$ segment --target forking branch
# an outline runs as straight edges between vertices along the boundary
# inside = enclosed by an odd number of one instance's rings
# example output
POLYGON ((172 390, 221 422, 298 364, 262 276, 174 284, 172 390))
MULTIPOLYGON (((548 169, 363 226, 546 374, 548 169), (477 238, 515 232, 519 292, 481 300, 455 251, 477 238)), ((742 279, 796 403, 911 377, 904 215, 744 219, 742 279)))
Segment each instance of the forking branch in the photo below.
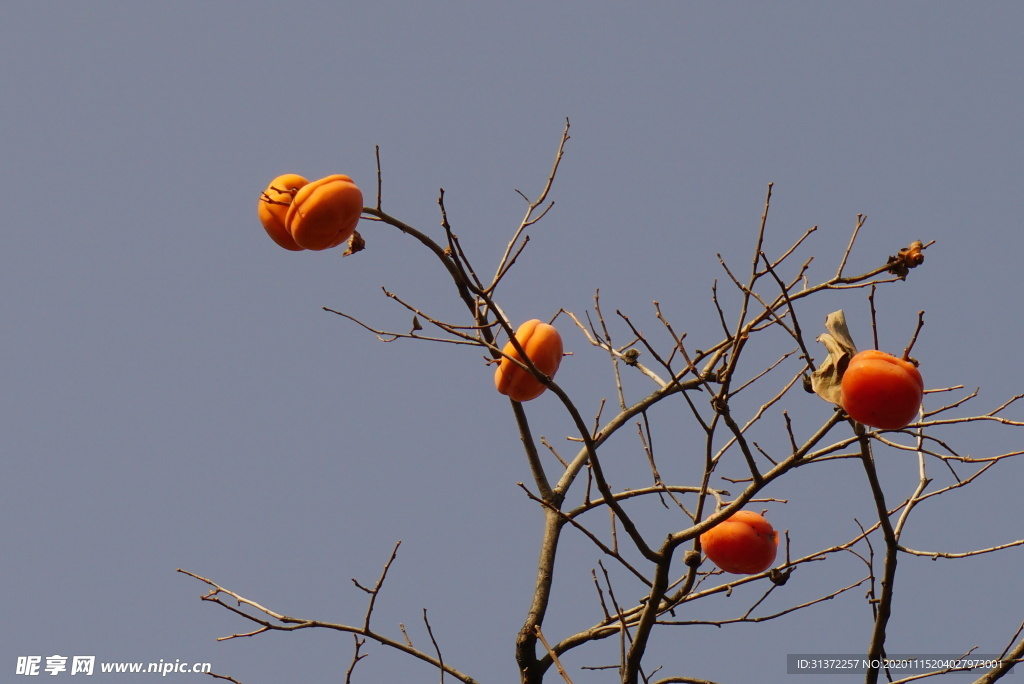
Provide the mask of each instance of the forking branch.
MULTIPOLYGON (((910 518, 928 515, 925 503, 974 486, 1024 453, 1021 449, 969 456, 957 446, 953 429, 967 424, 995 429, 1024 427, 1024 421, 1007 415, 1024 395, 1016 395, 986 413, 969 413, 978 392, 957 396, 963 386, 927 389, 927 402, 940 396, 956 397, 938 408, 922 408, 916 419, 897 428, 873 428, 852 419, 843 404, 840 383, 855 348, 835 332, 841 316, 831 316, 822 335, 810 321, 804 302, 859 290, 867 292, 873 313, 876 291, 906 280, 933 242, 915 241, 861 274, 848 275, 854 248, 864 241, 865 215, 857 215, 849 241, 831 274, 813 283, 810 250, 819 227, 803 230, 777 255, 767 250, 774 185, 768 184, 748 268, 736 269, 719 253, 723 278, 711 286, 712 334, 707 340, 677 324, 655 300, 647 319, 621 310, 606 314, 596 288, 592 308, 582 315, 562 307, 551 321, 571 320, 580 340, 610 364, 615 398, 580 399, 540 370, 497 300, 498 283, 529 256, 527 230, 538 226, 555 204, 550 198, 570 134, 567 120, 545 186, 528 204, 488 283, 482 280, 449 221, 443 189, 437 198, 442 236, 436 238, 383 211, 379 148, 376 206, 364 208, 364 219, 402 231, 433 254, 464 306, 465 320, 447 320, 432 313, 431 306, 385 288, 384 296, 414 318, 410 331, 388 331, 335 308, 324 308, 388 342, 407 339, 481 348, 490 363, 506 361, 546 392, 568 424, 565 451, 534 431, 530 402, 508 399, 529 473, 525 501, 543 516, 537 541, 537 575, 513 649, 522 684, 572 680, 570 657, 605 659, 584 669, 615 669, 622 683, 650 682, 661 667, 651 647, 654 630, 769 622, 821 607, 832 599, 865 585, 873 619, 860 647, 870 656, 884 655, 900 586, 899 559, 913 555, 949 560, 991 555, 1024 545, 1024 538, 971 549, 917 549, 903 539, 910 518), (871 522, 836 521, 835 541, 793 559, 787 530, 784 561, 756 572, 726 575, 707 560, 702 538, 741 511, 787 504, 776 490, 801 468, 829 469, 838 463, 859 463, 863 479, 857 485, 875 513, 871 522), (576 570, 560 551, 570 533, 587 542, 596 557, 588 571, 596 590, 597 621, 561 598, 554 578, 576 570), (853 576, 839 574, 814 598, 789 599, 786 589, 812 569, 852 556, 866 569, 853 576), (875 449, 916 454, 919 476, 913 483, 886 482, 877 471, 875 449), (713 617, 686 616, 694 602, 758 589, 741 610, 713 617), (578 625, 560 636, 548 617, 560 610, 558 623, 578 625), (813 390, 830 404, 799 391, 813 390), (734 307, 726 303, 732 291, 738 299, 734 307)), ((334 622, 292 617, 272 610, 196 573, 179 570, 211 588, 202 597, 255 626, 222 640, 315 628, 352 633, 355 649, 345 680, 351 680, 368 641, 416 659, 461 682, 478 681, 445 660, 424 608, 421 615, 431 642, 425 651, 414 647, 403 626, 398 639, 370 624, 377 602, 398 554, 398 542, 373 587, 352 582, 370 598, 362 619, 334 622)), ((923 311, 902 357, 905 362, 923 329, 923 311)), ((997 681, 1009 669, 1001 663, 977 681, 997 681)), ((1015 634, 1006 649, 1006 659, 1021 658, 1024 646, 1014 646, 1015 634)), ((661 682, 696 681, 682 675, 664 677, 661 682)), ((878 668, 865 674, 866 682, 878 681, 878 668)))

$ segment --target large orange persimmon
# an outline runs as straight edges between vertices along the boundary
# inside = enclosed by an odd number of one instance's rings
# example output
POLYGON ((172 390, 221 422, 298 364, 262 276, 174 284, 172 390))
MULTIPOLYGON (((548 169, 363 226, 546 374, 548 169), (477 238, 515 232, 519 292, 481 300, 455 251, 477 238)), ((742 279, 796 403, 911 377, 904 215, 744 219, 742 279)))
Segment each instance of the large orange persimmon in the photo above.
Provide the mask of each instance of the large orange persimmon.
POLYGON ((778 544, 778 534, 767 520, 757 512, 742 510, 700 535, 701 547, 708 558, 724 571, 735 574, 757 574, 769 568, 775 560, 778 544))
POLYGON ((917 414, 921 405, 924 389, 922 376, 916 366, 910 362, 877 350, 865 350, 853 356, 841 379, 841 398, 842 406, 850 417, 867 426, 883 429, 900 429, 912 422, 917 414))
POLYGON ((305 248, 297 245, 287 227, 286 219, 291 204, 297 192, 309 182, 303 177, 296 174, 283 174, 272 180, 265 191, 261 194, 258 204, 258 216, 266 231, 273 241, 283 248, 294 251, 300 251, 305 248))
MULTIPOLYGON (((563 353, 562 339, 554 327, 537 319, 532 319, 522 324, 517 330, 515 336, 524 351, 540 372, 552 378, 560 365, 563 353)), ((546 386, 535 378, 529 371, 522 368, 508 358, 502 358, 500 364, 495 373, 495 384, 498 391, 516 401, 522 402, 534 399, 545 391, 546 386)), ((506 356, 523 360, 510 341, 505 346, 503 351, 506 356)))
POLYGON ((362 213, 363 203, 362 193, 349 176, 337 174, 303 185, 295 195, 288 209, 285 223, 291 236, 299 247, 316 251, 335 247, 350 238, 362 213))

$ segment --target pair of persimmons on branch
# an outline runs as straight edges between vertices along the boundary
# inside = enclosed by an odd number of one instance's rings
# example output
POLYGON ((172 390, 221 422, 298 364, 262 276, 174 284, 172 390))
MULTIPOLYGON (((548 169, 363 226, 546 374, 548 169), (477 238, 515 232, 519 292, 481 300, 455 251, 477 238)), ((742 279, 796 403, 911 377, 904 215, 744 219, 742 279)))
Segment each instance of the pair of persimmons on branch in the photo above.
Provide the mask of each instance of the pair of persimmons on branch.
MULTIPOLYGON (((900 429, 911 423, 921 407, 924 380, 906 351, 901 359, 875 349, 857 352, 839 311, 825 323, 831 333, 818 337, 830 353, 811 378, 812 389, 822 398, 838 405, 854 420, 868 426, 888 430, 900 429)), ((258 215, 269 236, 282 248, 294 251, 331 249, 356 238, 355 228, 363 211, 362 193, 349 176, 337 174, 312 182, 296 174, 285 174, 273 179, 258 201, 258 215)), ((497 391, 521 403, 539 397, 547 387, 528 367, 531 363, 541 375, 553 379, 563 356, 562 338, 554 326, 533 318, 520 326, 515 333, 517 345, 510 340, 502 350, 502 358, 494 374, 497 391), (518 350, 525 352, 527 362, 518 350)), ((702 534, 699 541, 706 555, 722 570, 736 574, 758 574, 771 566, 777 554, 778 534, 761 514, 744 509, 702 534)), ((905 268, 912 268, 924 260, 917 242, 909 254, 900 254, 905 268)), ((350 253, 360 248, 350 243, 350 253)))

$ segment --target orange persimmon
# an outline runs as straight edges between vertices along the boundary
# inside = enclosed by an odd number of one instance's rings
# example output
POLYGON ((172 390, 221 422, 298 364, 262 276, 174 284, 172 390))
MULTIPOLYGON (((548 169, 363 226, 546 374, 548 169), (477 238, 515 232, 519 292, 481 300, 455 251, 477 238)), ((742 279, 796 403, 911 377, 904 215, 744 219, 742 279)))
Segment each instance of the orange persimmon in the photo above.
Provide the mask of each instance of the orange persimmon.
POLYGON ((912 422, 919 411, 923 395, 923 379, 917 367, 911 362, 877 350, 865 350, 853 356, 843 375, 841 383, 841 400, 843 408, 851 418, 867 426, 883 429, 900 429, 912 422))
POLYGON ((775 560, 778 544, 778 534, 767 520, 760 514, 747 510, 742 510, 700 535, 701 547, 708 558, 724 571, 735 574, 757 574, 769 568, 775 560))
POLYGON ((258 204, 258 216, 266 231, 273 241, 283 248, 294 251, 300 251, 304 248, 296 244, 288 229, 286 220, 290 205, 299 189, 309 182, 302 176, 295 174, 283 174, 272 180, 265 191, 261 194, 258 204))
POLYGON ((285 224, 291 236, 299 247, 316 251, 336 247, 351 237, 362 213, 363 201, 362 193, 349 176, 337 174, 303 185, 296 193, 288 209, 285 224))
MULTIPOLYGON (((517 330, 515 336, 524 351, 540 372, 552 378, 560 365, 563 353, 562 339, 554 327, 537 319, 532 319, 522 324, 517 330)), ((534 399, 545 391, 546 386, 535 378, 529 371, 522 368, 508 358, 503 357, 495 373, 495 385, 498 391, 516 401, 522 402, 534 399)), ((505 346, 503 351, 506 356, 523 360, 510 341, 505 346)))

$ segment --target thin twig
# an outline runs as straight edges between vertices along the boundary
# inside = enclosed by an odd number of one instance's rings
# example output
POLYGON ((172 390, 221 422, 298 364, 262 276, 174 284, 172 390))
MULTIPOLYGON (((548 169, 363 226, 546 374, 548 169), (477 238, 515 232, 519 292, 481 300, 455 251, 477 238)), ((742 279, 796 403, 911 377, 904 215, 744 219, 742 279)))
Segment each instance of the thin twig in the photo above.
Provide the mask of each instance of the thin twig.
POLYGON ((567 673, 563 667, 557 656, 544 636, 540 625, 535 625, 534 627, 535 633, 549 655, 566 684, 573 684, 567 673))
POLYGON ((425 607, 422 612, 423 620, 437 657, 438 662, 440 663, 440 684, 444 684, 445 669, 444 668, 444 661, 439 647, 432 630, 427 614, 427 610, 425 607))

